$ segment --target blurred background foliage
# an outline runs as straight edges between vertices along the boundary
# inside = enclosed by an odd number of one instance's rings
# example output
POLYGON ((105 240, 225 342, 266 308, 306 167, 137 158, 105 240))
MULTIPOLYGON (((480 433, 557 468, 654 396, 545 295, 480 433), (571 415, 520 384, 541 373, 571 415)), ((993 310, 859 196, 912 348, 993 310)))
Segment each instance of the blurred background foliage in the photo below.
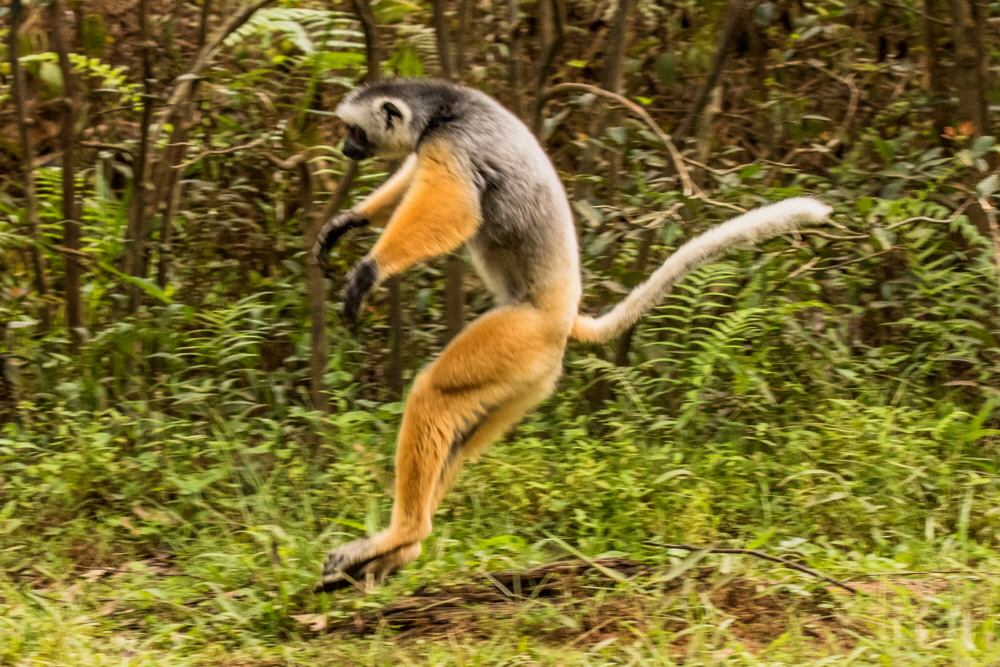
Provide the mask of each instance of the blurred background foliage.
MULTIPOLYGON (((534 127, 566 183, 577 217, 589 314, 611 306, 685 240, 742 210, 794 195, 811 193, 834 206, 833 225, 769 242, 697 271, 627 338, 607 347, 571 344, 558 392, 463 477, 436 517, 437 532, 402 587, 452 569, 552 559, 552 532, 586 553, 666 558, 642 540, 764 546, 815 564, 915 568, 954 561, 995 563, 1000 534, 998 225, 997 84, 999 4, 976 1, 496 0, 326 2, 207 0, 34 0, 0 7, 0 350, 0 562, 12 601, 21 579, 170 554, 197 577, 155 594, 141 582, 125 594, 154 642, 175 642, 179 623, 190 637, 250 644, 290 633, 289 609, 308 591, 324 548, 384 523, 391 503, 392 451, 406 384, 462 324, 490 307, 489 296, 462 258, 430 261, 372 295, 357 336, 340 325, 335 294, 378 230, 359 232, 336 250, 328 279, 311 272, 303 251, 319 223, 379 185, 393 165, 348 163, 337 150, 343 129, 331 112, 345 92, 374 76, 447 76, 496 96, 534 127), (646 120, 593 92, 596 86, 639 104, 680 151, 675 160, 646 120)), ((42 635, 15 623, 0 665, 46 655, 42 635)), ((43 617, 34 602, 7 602, 10 618, 43 617)), ((1000 603, 997 595, 977 602, 975 628, 985 621, 1000 603)), ((990 664, 988 637, 959 664, 990 664)))

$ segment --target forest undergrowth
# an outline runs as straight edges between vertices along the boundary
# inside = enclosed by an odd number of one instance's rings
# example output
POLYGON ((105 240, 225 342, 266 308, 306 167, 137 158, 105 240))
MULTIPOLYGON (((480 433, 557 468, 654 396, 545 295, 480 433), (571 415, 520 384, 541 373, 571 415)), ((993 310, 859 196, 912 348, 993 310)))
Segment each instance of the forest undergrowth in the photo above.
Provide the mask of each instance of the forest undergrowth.
MULTIPOLYGON (((50 5, 26 4, 20 57, 32 119, 27 162, 15 134, 11 62, 0 76, 0 665, 176 666, 445 665, 995 666, 1000 663, 1000 231, 996 218, 999 150, 993 137, 964 117, 962 45, 932 31, 960 22, 935 3, 580 2, 524 3, 511 28, 510 3, 456 2, 448 15, 459 78, 497 96, 530 122, 537 99, 536 129, 568 186, 578 225, 588 314, 616 302, 685 240, 743 210, 791 196, 811 194, 834 206, 833 223, 744 249, 687 277, 626 340, 606 347, 570 344, 557 392, 479 460, 471 462, 439 510, 421 558, 372 593, 313 594, 326 550, 386 525, 392 503, 393 451, 407 385, 458 325, 491 307, 479 279, 446 260, 429 261, 373 295, 355 331, 338 323, 336 297, 348 267, 369 248, 375 233, 364 230, 336 249, 326 281, 304 261, 310 233, 340 186, 350 186, 349 205, 385 179, 392 165, 348 163, 335 148, 342 132, 328 109, 374 67, 402 77, 444 73, 429 3, 372 2, 382 42, 380 55, 349 7, 307 2, 256 3, 239 26, 224 29, 251 4, 162 3, 73 3, 76 47, 64 63, 46 22, 50 5), (587 85, 623 93, 649 117, 601 106, 587 85), (184 66, 221 24, 212 67, 184 66), (56 119, 69 107, 79 114, 65 146, 56 119), (82 103, 61 105, 70 77, 72 72, 82 103), (786 563, 708 548, 756 550, 786 563), (670 129, 683 156, 673 160, 663 129, 670 129), (794 567, 801 565, 851 588, 852 592, 794 567)), ((2 11, 0 33, 8 36, 14 12, 2 11)))

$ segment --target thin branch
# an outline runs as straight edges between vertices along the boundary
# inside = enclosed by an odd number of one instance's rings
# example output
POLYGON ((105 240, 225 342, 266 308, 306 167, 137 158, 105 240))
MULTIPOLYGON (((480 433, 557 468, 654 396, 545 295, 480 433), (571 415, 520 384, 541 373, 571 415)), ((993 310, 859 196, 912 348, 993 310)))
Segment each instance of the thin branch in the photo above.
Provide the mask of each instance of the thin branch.
POLYGON ((215 52, 226 38, 242 26, 259 10, 273 3, 276 0, 258 0, 243 6, 222 26, 216 31, 196 55, 185 73, 176 79, 176 86, 166 103, 166 108, 157 119, 155 133, 150 140, 155 144, 167 123, 173 124, 182 102, 187 99, 193 88, 193 83, 200 78, 201 73, 208 64, 215 52))
POLYGON ((587 93, 613 100, 617 102, 641 118, 660 140, 668 150, 682 183, 685 196, 692 197, 697 193, 701 197, 701 192, 693 182, 682 157, 669 135, 664 132, 646 110, 622 95, 592 85, 579 83, 562 83, 547 89, 541 97, 540 106, 544 106, 547 101, 559 94, 577 92, 587 93))
POLYGON ((953 222, 964 213, 965 209, 974 201, 971 198, 966 201, 957 209, 953 215, 946 219, 938 219, 925 216, 917 216, 899 221, 885 227, 884 230, 890 230, 908 223, 922 221, 937 223, 949 223, 953 222))
POLYGON ((848 591, 856 595, 865 593, 846 584, 826 576, 814 570, 783 558, 771 555, 755 549, 737 549, 702 547, 680 544, 668 544, 651 541, 644 541, 643 544, 661 548, 683 550, 691 552, 705 552, 719 554, 732 554, 751 555, 761 559, 781 564, 786 567, 812 576, 848 591))
POLYGON ((273 164, 280 169, 288 171, 293 171, 298 169, 300 164, 306 160, 306 156, 302 153, 294 155, 284 160, 277 157, 270 153, 266 152, 262 154, 273 164))
POLYGON ((812 60, 810 60, 805 63, 848 87, 850 93, 850 97, 847 111, 841 124, 835 134, 826 144, 826 148, 833 148, 842 142, 856 113, 860 96, 860 90, 854 82, 855 75, 852 71, 848 76, 843 77, 828 69, 821 64, 812 60))
POLYGON ((940 574, 964 574, 973 577, 1000 576, 1000 571, 954 570, 931 570, 927 571, 910 571, 888 572, 866 573, 852 576, 844 581, 850 581, 863 578, 893 577, 902 576, 929 575, 940 574))
POLYGON ((797 230, 797 234, 814 235, 833 240, 860 240, 870 238, 866 235, 838 235, 830 234, 824 231, 816 229, 801 229, 803 230, 797 230))
MULTIPOLYGON (((206 151, 200 154, 188 161, 175 165, 173 169, 182 169, 192 165, 209 156, 229 154, 252 148, 264 143, 265 139, 261 138, 242 145, 223 149, 206 151)), ((288 169, 295 168, 292 164, 288 169)))
POLYGON ((78 145, 85 147, 103 150, 107 150, 124 153, 134 157, 134 152, 131 148, 121 144, 115 144, 91 141, 78 141, 78 145))

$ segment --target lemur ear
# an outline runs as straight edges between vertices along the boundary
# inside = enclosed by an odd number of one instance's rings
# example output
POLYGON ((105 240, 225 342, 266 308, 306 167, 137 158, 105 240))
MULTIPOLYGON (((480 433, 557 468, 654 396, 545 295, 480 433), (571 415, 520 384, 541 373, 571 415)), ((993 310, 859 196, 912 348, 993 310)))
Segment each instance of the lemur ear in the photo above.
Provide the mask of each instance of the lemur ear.
POLYGON ((392 127, 394 118, 403 118, 403 114, 396 105, 391 102, 386 102, 381 106, 386 115, 386 125, 387 129, 392 127))

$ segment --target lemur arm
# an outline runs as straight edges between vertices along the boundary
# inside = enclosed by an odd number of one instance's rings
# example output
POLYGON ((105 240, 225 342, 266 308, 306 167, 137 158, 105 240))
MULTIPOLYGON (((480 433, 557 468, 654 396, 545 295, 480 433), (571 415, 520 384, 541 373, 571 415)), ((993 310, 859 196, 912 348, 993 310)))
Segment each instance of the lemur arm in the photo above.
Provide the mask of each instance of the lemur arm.
POLYGON ((343 294, 345 318, 353 322, 364 295, 376 284, 420 261, 454 250, 474 235, 481 221, 478 190, 448 143, 439 141, 422 146, 418 154, 412 183, 371 252, 356 264, 349 274, 343 294))
POLYGON ((332 218, 321 228, 312 252, 319 264, 325 268, 327 256, 340 237, 352 229, 365 226, 371 223, 378 225, 384 224, 403 198, 412 181, 417 162, 417 156, 412 153, 389 179, 353 208, 339 213, 332 218))
POLYGON ((352 209, 371 223, 377 226, 385 224, 402 200, 412 182, 418 160, 416 154, 411 154, 388 180, 352 209))

